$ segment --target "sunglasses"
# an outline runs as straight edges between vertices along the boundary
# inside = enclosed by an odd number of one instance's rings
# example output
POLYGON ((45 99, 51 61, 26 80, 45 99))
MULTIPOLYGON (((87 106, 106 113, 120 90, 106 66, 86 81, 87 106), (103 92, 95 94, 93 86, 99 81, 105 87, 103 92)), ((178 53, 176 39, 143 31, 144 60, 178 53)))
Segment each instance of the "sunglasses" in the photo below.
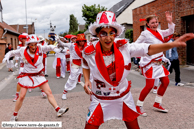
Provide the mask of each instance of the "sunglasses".
POLYGON ((115 37, 116 35, 117 34, 113 31, 112 31, 109 33, 108 33, 104 31, 103 31, 99 33, 100 37, 107 37, 108 35, 112 37, 115 37))

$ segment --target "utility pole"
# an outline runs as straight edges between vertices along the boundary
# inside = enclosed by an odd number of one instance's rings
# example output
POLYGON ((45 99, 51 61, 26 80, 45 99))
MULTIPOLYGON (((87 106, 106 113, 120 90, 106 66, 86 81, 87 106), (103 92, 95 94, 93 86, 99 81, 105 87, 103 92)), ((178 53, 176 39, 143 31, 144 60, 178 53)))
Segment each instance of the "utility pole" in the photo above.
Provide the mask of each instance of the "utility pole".
POLYGON ((26 18, 26 33, 28 33, 28 29, 27 22, 27 11, 26 0, 25 1, 25 6, 26 18))

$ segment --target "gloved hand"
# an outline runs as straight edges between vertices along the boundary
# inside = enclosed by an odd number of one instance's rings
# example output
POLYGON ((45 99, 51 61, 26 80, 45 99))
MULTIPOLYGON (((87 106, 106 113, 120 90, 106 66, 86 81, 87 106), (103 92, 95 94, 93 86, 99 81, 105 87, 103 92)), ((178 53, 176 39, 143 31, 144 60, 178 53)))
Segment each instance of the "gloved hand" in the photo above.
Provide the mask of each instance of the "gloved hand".
POLYGON ((9 59, 5 57, 3 60, 3 63, 7 62, 8 63, 9 63, 9 59))
POLYGON ((18 67, 18 63, 15 63, 15 67, 18 67))
POLYGON ((62 51, 58 48, 56 48, 53 50, 57 53, 60 53, 62 51))

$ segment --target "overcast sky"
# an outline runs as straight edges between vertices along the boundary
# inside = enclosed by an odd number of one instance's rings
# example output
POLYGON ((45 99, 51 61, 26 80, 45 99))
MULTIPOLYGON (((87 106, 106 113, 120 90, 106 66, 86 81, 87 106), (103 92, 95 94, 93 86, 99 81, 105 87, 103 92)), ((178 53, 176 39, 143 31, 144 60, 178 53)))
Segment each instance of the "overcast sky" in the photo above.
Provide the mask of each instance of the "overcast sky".
MULTIPOLYGON (((105 6, 108 10, 110 7, 122 0, 26 0, 27 10, 27 23, 30 24, 35 21, 35 27, 37 36, 38 35, 47 36, 50 30, 49 29, 50 25, 49 25, 51 20, 52 24, 56 26, 56 31, 55 29, 56 34, 59 34, 60 32, 64 32, 69 30, 69 15, 72 14, 77 18, 79 24, 84 24, 85 22, 82 17, 82 6, 85 4, 89 6, 95 4, 100 4, 101 6, 105 6), (44 32, 45 29, 45 34, 44 32)), ((10 25, 15 24, 26 24, 25 4, 25 0, 1 0, 1 1, 3 8, 3 19, 6 23, 10 25)))

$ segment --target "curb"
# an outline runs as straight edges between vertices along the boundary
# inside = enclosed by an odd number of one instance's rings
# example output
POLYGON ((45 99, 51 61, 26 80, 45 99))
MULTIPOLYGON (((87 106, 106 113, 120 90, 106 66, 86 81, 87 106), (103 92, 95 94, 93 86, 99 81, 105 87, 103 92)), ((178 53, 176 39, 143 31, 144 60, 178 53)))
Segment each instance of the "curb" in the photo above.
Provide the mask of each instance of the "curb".
POLYGON ((7 63, 0 63, 0 69, 2 69, 6 64, 7 63))

